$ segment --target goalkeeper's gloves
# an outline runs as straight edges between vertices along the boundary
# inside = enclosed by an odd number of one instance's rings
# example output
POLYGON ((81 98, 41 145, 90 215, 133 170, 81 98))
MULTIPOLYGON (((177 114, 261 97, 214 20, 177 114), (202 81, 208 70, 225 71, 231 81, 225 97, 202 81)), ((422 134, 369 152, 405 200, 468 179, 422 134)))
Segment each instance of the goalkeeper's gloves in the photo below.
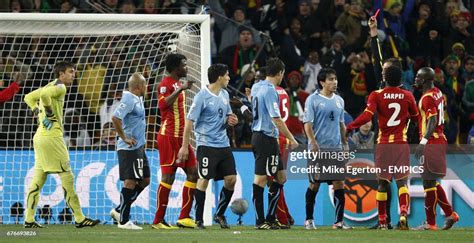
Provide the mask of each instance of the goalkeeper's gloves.
POLYGON ((56 122, 57 122, 57 118, 55 117, 54 113, 50 112, 52 113, 47 113, 45 118, 44 118, 42 122, 43 126, 46 130, 50 130, 53 126, 53 123, 56 122))

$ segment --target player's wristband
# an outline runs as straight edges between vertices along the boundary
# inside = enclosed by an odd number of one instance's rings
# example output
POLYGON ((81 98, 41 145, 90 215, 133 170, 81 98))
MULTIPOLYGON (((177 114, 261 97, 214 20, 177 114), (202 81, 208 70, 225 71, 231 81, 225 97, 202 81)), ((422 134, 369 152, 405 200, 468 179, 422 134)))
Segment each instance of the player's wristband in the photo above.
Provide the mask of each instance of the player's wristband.
POLYGON ((240 108, 242 114, 247 110, 249 110, 247 106, 246 105, 242 105, 240 108))
POLYGON ((427 144, 428 140, 427 139, 423 137, 420 142, 420 144, 424 145, 427 144))

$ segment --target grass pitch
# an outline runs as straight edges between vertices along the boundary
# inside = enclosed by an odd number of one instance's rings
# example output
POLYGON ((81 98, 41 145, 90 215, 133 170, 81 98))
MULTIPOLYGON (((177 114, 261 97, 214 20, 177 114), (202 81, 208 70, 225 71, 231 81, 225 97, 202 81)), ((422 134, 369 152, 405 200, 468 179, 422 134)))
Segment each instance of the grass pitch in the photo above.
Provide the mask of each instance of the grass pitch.
POLYGON ((379 242, 396 241, 400 243, 411 242, 474 242, 474 228, 454 228, 448 231, 411 231, 390 230, 384 231, 359 228, 352 230, 334 230, 328 227, 324 227, 310 231, 298 226, 288 230, 274 230, 270 231, 256 230, 250 226, 233 227, 229 230, 222 230, 217 226, 209 227, 205 230, 182 229, 178 230, 154 230, 148 225, 143 225, 144 230, 139 231, 123 230, 111 225, 100 225, 94 228, 77 229, 71 225, 49 225, 43 229, 25 229, 20 225, 0 225, 0 242, 7 242, 115 242, 130 242, 134 243, 151 242, 190 242, 194 243, 205 242, 273 242, 324 242, 328 241, 349 243, 356 242, 379 242), (11 234, 34 230, 37 236, 7 236, 7 232, 11 234))

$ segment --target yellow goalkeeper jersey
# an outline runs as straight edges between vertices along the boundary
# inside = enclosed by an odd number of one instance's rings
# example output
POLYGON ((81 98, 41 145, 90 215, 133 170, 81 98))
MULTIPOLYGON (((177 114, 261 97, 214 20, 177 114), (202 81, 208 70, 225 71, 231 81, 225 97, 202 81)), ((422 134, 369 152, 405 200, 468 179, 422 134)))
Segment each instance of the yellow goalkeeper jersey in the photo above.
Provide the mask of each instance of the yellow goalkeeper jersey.
POLYGON ((66 87, 63 83, 58 84, 58 80, 56 79, 43 87, 35 90, 31 92, 25 96, 24 100, 31 110, 34 110, 35 108, 39 108, 40 112, 38 116, 38 120, 39 124, 36 132, 36 136, 63 137, 63 116, 64 100, 66 93, 66 87), (44 106, 51 106, 53 113, 57 120, 57 122, 54 122, 50 131, 44 128, 41 122, 45 117, 46 115, 44 106))

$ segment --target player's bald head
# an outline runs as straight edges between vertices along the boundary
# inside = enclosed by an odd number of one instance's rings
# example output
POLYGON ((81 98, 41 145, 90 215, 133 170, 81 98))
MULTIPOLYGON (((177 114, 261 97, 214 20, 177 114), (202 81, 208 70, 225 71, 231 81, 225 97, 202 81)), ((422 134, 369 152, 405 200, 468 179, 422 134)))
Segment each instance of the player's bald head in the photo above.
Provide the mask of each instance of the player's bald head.
POLYGON ((434 70, 432 68, 428 67, 424 67, 420 69, 419 69, 416 76, 417 79, 421 79, 425 81, 430 81, 434 80, 435 74, 434 70))
POLYGON ((138 73, 133 73, 131 77, 129 78, 128 83, 129 90, 131 90, 139 88, 146 83, 146 81, 142 74, 138 73))

